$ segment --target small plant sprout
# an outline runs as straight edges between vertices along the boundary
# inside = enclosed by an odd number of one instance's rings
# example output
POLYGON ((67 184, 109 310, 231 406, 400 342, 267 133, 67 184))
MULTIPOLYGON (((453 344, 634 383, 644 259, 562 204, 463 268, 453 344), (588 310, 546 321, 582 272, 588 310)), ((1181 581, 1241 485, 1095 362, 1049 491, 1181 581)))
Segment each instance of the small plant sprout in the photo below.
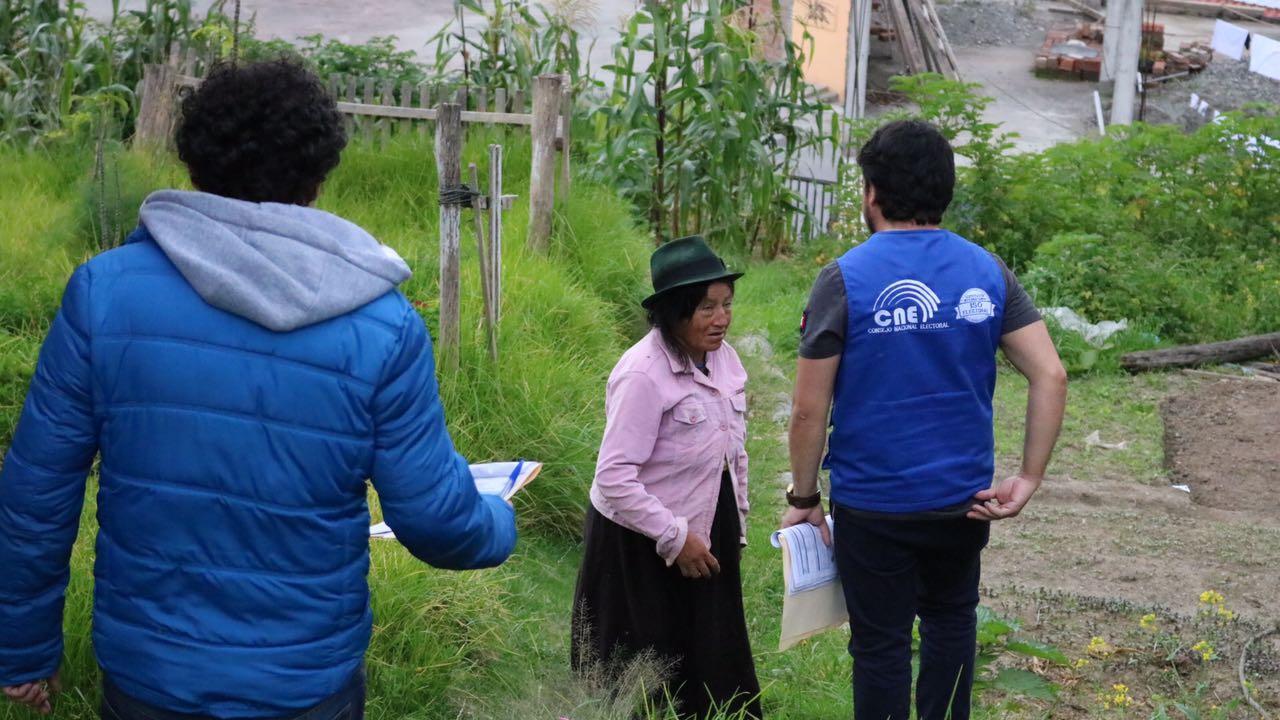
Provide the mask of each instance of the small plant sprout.
POLYGON ((1154 613, 1149 613, 1141 617, 1139 624, 1142 629, 1148 632, 1156 633, 1159 629, 1156 616, 1154 613))

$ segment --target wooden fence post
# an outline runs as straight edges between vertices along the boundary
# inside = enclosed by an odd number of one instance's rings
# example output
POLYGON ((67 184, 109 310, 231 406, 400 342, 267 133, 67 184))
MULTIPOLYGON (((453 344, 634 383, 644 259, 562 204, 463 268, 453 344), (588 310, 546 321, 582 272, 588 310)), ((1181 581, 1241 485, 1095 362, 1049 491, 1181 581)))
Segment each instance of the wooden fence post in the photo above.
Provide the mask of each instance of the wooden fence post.
MULTIPOLYGON (((440 257, 439 353, 443 365, 452 371, 458 368, 460 338, 460 239, 461 209, 460 205, 441 203, 439 210, 440 257)), ((438 106, 435 145, 439 190, 442 195, 455 190, 461 183, 461 152, 463 143, 460 105, 452 103, 444 103, 438 106)))
MULTIPOLYGON (((390 81, 384 81, 381 86, 381 99, 380 101, 383 106, 395 106, 394 89, 394 84, 390 81)), ((388 119, 381 121, 381 126, 379 130, 379 147, 384 150, 391 136, 393 121, 388 119)))
POLYGON ((490 264, 491 255, 485 243, 485 223, 482 212, 487 204, 486 199, 479 191, 480 187, 479 176, 476 164, 472 162, 469 166, 469 177, 476 194, 473 198, 472 206, 476 231, 477 255, 480 268, 480 279, 483 299, 484 321, 490 358, 496 362, 498 355, 495 315, 493 311, 492 276, 490 264))
POLYGON ((503 145, 492 143, 489 147, 490 154, 489 173, 489 240, 491 281, 490 285, 493 296, 492 304, 495 329, 501 317, 502 279, 502 212, 504 208, 503 185, 503 145))
MULTIPOLYGON (((428 108, 433 107, 432 102, 432 97, 431 86, 424 82, 418 86, 419 97, 418 98, 418 107, 423 108, 428 108)), ((421 137, 426 138, 428 127, 428 122, 418 122, 418 130, 421 137)))
POLYGON ((561 79, 559 75, 547 74, 535 78, 532 129, 532 163, 530 181, 530 219, 527 242, 531 249, 542 252, 547 249, 551 232, 554 203, 556 127, 561 108, 561 79))
POLYGON ((142 99, 136 126, 135 138, 137 142, 165 147, 169 145, 173 129, 176 102, 177 76, 176 70, 167 64, 163 65, 148 64, 144 68, 144 75, 142 85, 142 99))
POLYGON ((567 203, 570 195, 571 151, 571 130, 572 126, 574 97, 569 85, 567 76, 565 76, 565 90, 562 101, 561 120, 562 124, 561 145, 561 166, 559 195, 561 204, 567 203))
MULTIPOLYGON (((408 81, 403 81, 400 87, 400 97, 399 106, 403 108, 410 108, 412 105, 414 86, 408 81)), ((406 135, 410 133, 412 125, 412 120, 405 119, 400 121, 397 135, 406 135)))
MULTIPOLYGON (((363 88, 363 93, 361 102, 366 105, 375 105, 375 78, 369 77, 364 79, 363 88)), ((367 143, 374 138, 373 134, 375 125, 381 122, 378 118, 371 116, 362 117, 362 134, 363 140, 367 143)))

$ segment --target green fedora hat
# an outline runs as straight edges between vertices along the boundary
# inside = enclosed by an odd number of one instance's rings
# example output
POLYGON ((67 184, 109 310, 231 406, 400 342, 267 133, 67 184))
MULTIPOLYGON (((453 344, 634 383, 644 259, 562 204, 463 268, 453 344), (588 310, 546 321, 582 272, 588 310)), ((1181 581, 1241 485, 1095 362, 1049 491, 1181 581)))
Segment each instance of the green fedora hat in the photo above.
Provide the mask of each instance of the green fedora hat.
POLYGON ((651 257, 651 274, 654 292, 642 301, 642 307, 650 308, 656 299, 670 290, 691 285, 716 281, 731 281, 741 277, 745 273, 728 271, 722 259, 718 257, 701 236, 694 235, 672 240, 655 250, 651 257))

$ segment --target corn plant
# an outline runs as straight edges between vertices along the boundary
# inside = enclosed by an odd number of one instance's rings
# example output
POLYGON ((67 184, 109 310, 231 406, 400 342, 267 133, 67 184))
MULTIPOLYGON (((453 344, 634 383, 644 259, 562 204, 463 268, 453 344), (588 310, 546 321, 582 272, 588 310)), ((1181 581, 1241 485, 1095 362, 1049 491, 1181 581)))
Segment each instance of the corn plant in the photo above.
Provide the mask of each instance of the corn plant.
POLYGON ((595 169, 614 183, 646 213, 655 243, 683 234, 700 233, 719 244, 741 251, 773 256, 790 246, 794 214, 803 210, 785 183, 802 150, 817 147, 834 134, 834 126, 826 130, 828 110, 803 78, 804 54, 800 45, 784 40, 780 60, 767 58, 761 37, 773 29, 756 24, 749 5, 733 0, 708 0, 702 8, 687 0, 646 0, 643 8, 630 19, 613 51, 612 88, 593 109, 595 169))
POLYGON ((456 19, 436 35, 436 71, 442 74, 461 70, 463 83, 480 87, 532 89, 534 78, 542 74, 554 73, 565 75, 576 94, 596 84, 591 78, 589 59, 591 47, 582 48, 579 28, 589 19, 593 11, 592 0, 558 0, 535 8, 526 0, 494 0, 488 8, 481 0, 458 0, 456 19), (467 23, 467 14, 473 15, 470 28, 467 23))
MULTIPOLYGON (((165 61, 172 43, 188 46, 199 23, 192 14, 191 0, 148 0, 142 9, 122 13, 119 0, 113 0, 110 20, 104 23, 89 18, 84 3, 79 0, 0 0, 0 142, 32 144, 44 139, 76 134, 99 135, 90 129, 103 122, 123 132, 130 125, 137 106, 133 90, 141 80, 144 64, 165 61)), ((222 2, 216 2, 207 17, 211 18, 219 14, 222 2)))

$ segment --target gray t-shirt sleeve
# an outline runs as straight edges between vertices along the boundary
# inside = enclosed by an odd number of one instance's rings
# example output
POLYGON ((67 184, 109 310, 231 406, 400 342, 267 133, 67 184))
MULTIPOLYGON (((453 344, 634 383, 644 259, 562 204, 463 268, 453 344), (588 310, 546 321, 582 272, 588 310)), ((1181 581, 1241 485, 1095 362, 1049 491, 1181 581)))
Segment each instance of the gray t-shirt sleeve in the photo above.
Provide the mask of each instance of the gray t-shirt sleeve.
POLYGON ((808 303, 803 315, 800 332, 799 357, 807 359, 825 359, 843 354, 847 326, 848 308, 844 281, 837 262, 832 262, 823 268, 812 287, 808 303))
POLYGON ((1002 335, 1016 331, 1042 319, 1041 315, 1028 293, 1002 259, 994 253, 990 253, 999 265, 1004 277, 1006 287, 1005 300, 1005 307, 1001 331, 1002 335))

